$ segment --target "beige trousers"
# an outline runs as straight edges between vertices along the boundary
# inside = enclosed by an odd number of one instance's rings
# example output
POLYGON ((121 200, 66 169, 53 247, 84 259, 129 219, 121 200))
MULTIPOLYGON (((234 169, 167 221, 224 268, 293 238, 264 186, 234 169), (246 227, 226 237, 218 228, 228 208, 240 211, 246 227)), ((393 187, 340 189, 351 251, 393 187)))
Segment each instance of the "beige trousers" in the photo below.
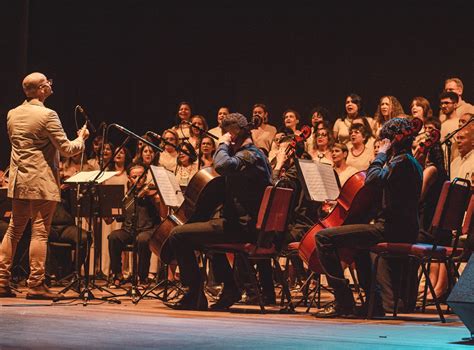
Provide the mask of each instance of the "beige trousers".
POLYGON ((12 216, 7 230, 0 247, 0 286, 8 286, 11 275, 12 262, 14 257, 18 242, 22 236, 29 219, 31 218, 31 229, 32 233, 29 251, 30 273, 27 283, 30 288, 37 286, 42 284, 45 278, 45 265, 48 237, 50 230, 53 216, 57 203, 53 201, 41 200, 12 199, 12 216))

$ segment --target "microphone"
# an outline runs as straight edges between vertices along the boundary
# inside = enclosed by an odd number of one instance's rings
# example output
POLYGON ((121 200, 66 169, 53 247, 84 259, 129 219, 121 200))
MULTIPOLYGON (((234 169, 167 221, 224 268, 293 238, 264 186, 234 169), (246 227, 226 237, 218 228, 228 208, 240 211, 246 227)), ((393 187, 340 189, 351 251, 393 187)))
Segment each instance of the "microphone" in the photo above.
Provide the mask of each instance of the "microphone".
POLYGON ((185 120, 183 120, 184 123, 190 125, 191 128, 195 128, 196 129, 202 134, 204 134, 216 140, 220 139, 219 138, 213 134, 205 130, 198 126, 197 125, 185 120))
POLYGON ((251 124, 254 129, 256 129, 260 126, 261 126, 263 122, 263 118, 257 115, 256 115, 252 117, 252 120, 250 124, 251 124))
POLYGON ((84 110, 80 105, 77 105, 76 108, 84 117, 86 120, 86 122, 90 128, 92 133, 96 133, 96 130, 89 118, 87 114, 84 110))
POLYGON ((192 157, 190 153, 189 155, 189 152, 178 145, 176 145, 166 140, 160 135, 152 131, 147 131, 145 134, 150 136, 162 142, 166 145, 168 145, 174 148, 176 151, 181 152, 190 157, 192 157))
POLYGON ((110 129, 110 127, 114 127, 124 133, 136 139, 141 141, 145 144, 146 144, 155 149, 159 151, 159 152, 163 152, 163 149, 155 144, 151 142, 136 134, 129 130, 124 127, 114 123, 108 126, 110 129))

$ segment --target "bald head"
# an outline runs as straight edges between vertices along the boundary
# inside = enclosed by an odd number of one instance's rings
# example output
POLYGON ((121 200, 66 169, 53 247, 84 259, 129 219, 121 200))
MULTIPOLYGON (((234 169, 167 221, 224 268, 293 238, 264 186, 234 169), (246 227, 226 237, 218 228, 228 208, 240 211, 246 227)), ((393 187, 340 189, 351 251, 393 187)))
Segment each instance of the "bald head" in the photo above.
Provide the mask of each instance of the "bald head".
POLYGON ((50 95, 51 95, 52 91, 51 87, 51 83, 43 73, 35 72, 28 75, 23 79, 22 86, 25 94, 27 98, 37 98, 43 100, 50 95))
POLYGON ((474 147, 474 139, 473 134, 474 128, 471 124, 465 128, 459 131, 456 135, 456 141, 460 155, 463 157, 471 151, 474 147))

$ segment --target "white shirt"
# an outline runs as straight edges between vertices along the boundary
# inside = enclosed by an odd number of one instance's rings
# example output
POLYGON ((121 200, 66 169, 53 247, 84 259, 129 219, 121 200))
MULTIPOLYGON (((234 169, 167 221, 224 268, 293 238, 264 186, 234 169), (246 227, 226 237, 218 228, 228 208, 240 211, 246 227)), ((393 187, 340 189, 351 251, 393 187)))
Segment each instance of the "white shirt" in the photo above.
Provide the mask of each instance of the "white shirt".
POLYGON ((455 177, 462 178, 466 179, 471 181, 474 174, 474 150, 472 150, 464 156, 466 157, 461 157, 461 155, 455 158, 451 164, 450 171, 450 176, 451 182, 455 177))
POLYGON ((346 164, 355 168, 359 171, 366 171, 374 157, 374 152, 367 147, 365 147, 364 151, 359 155, 358 156, 354 156, 352 151, 353 149, 354 148, 350 148, 346 163, 348 163, 346 164))
POLYGON ((342 187, 349 178, 354 174, 358 172, 359 171, 355 168, 351 166, 347 166, 343 171, 339 171, 336 169, 341 186, 342 187))

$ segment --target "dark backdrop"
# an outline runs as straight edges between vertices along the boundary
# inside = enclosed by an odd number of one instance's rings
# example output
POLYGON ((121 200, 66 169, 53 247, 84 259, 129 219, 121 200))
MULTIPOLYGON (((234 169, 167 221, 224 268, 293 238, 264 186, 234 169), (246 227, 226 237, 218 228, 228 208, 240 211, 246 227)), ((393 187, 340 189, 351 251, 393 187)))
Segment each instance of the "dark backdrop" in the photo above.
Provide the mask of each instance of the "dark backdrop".
MULTIPOLYGON (((214 127, 217 106, 224 104, 247 115, 255 102, 265 102, 270 108, 270 122, 279 125, 283 110, 292 106, 306 118, 313 104, 323 105, 331 111, 333 121, 343 110, 345 95, 354 91, 362 96, 367 114, 373 114, 380 96, 388 94, 397 96, 407 111, 412 97, 420 95, 428 98, 437 113, 437 97, 447 76, 459 76, 465 83, 465 100, 474 101, 474 62, 473 17, 470 2, 434 1, 401 6, 395 2, 366 6, 360 1, 303 4, 277 7, 248 6, 175 5, 160 1, 89 1, 5 0, 0 5, 2 83, 0 87, 1 139, 0 166, 5 167, 8 162, 9 144, 6 134, 5 119, 7 110, 22 102, 21 79, 30 71, 41 71, 54 80, 54 94, 46 103, 58 112, 70 137, 75 133, 74 106, 82 105, 96 126, 101 121, 118 123, 140 134, 147 130, 159 131, 173 124, 178 103, 183 100, 191 102, 194 114, 203 114, 214 127)), ((121 135, 110 135, 117 140, 121 135)))

